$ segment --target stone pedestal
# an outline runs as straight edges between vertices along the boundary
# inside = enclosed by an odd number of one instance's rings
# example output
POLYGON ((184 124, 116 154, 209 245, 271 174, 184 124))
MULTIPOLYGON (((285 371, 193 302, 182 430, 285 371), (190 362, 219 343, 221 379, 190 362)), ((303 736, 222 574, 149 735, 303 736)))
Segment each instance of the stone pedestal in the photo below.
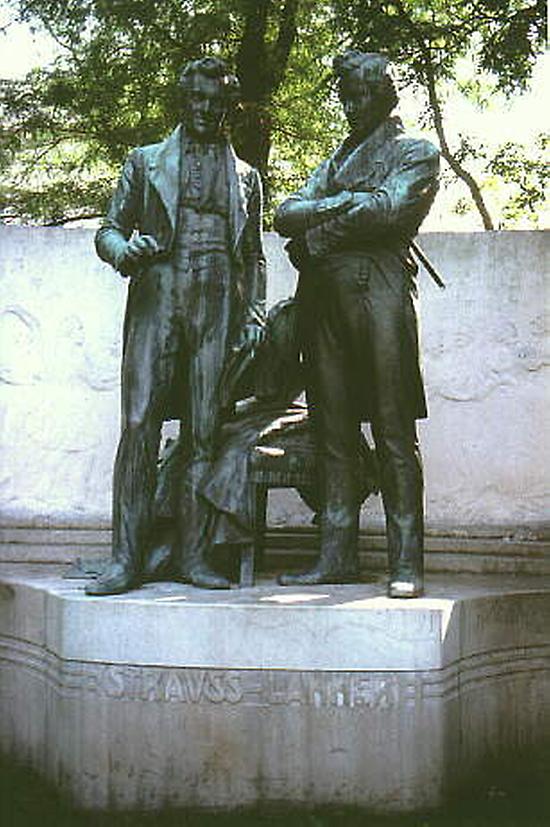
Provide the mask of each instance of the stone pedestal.
POLYGON ((230 809, 276 803, 295 806, 354 805, 383 812, 434 807, 485 765, 550 739, 550 579, 544 578, 446 576, 429 580, 427 598, 393 602, 383 596, 383 582, 350 586, 283 589, 266 580, 253 589, 213 594, 177 584, 154 584, 120 597, 92 598, 84 595, 84 581, 64 581, 57 575, 6 568, 0 577, 0 748, 43 772, 82 808, 153 809, 169 806, 230 809))

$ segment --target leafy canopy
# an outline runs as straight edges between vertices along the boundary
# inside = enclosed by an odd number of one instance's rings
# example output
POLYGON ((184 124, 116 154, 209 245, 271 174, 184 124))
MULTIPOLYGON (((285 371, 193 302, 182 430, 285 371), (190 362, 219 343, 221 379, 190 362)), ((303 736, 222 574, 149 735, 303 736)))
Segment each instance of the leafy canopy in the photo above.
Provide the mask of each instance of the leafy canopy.
MULTIPOLYGON (((6 217, 52 223, 103 213, 121 162, 131 147, 161 140, 177 123, 181 107, 176 77, 185 61, 209 52, 226 58, 239 72, 245 103, 232 128, 237 149, 261 170, 273 202, 298 185, 314 164, 335 146, 344 133, 343 120, 330 88, 330 57, 347 46, 384 51, 401 65, 401 83, 421 89, 432 85, 439 95, 442 84, 456 84, 457 59, 469 54, 478 70, 493 75, 497 89, 507 94, 525 88, 542 43, 544 6, 540 0, 267 0, 10 0, 9 4, 26 22, 46 28, 60 45, 60 56, 50 65, 33 71, 21 81, 0 81, 0 166, 4 182, 0 187, 0 204, 6 217)), ((510 179, 518 151, 509 147, 487 164, 484 174, 510 179)), ((517 210, 536 210, 540 193, 535 180, 530 197, 517 210)), ((425 116, 434 123, 438 99, 430 99, 425 116)), ((475 98, 475 83, 464 92, 475 98)))

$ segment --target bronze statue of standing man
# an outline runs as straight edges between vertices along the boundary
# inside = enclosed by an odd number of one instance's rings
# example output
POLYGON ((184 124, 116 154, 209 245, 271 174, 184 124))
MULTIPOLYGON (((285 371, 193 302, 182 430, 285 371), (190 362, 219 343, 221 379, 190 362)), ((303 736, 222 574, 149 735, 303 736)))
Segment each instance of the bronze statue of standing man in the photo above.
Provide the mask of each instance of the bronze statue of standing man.
POLYGON ((221 410, 220 378, 233 347, 259 340, 265 308, 265 263, 261 240, 261 186, 258 172, 237 158, 222 128, 238 92, 238 82, 220 59, 207 57, 189 63, 182 72, 183 121, 164 142, 135 149, 128 157, 107 216, 96 236, 97 254, 130 280, 124 331, 122 378, 122 431, 114 468, 112 561, 104 574, 86 588, 91 595, 122 593, 140 584, 151 525, 161 427, 164 419, 181 419, 184 457, 175 511, 178 516, 177 542, 173 550, 173 566, 182 579, 202 588, 229 588, 229 581, 211 568, 206 557, 212 515, 196 491, 212 459, 219 430, 221 410))
POLYGON ((334 70, 350 133, 335 153, 315 170, 303 188, 280 206, 274 224, 279 233, 292 239, 288 250, 300 273, 299 296, 303 319, 308 398, 320 451, 323 498, 320 559, 311 571, 279 578, 283 586, 346 582, 356 578, 359 511, 357 455, 361 421, 370 421, 376 448, 387 528, 390 576, 388 592, 391 597, 415 597, 423 592, 423 475, 414 420, 427 416, 418 358, 417 324, 414 306, 416 266, 410 255, 410 245, 436 194, 439 162, 437 149, 428 142, 407 136, 398 118, 390 116, 398 99, 383 56, 350 51, 334 60, 334 70))

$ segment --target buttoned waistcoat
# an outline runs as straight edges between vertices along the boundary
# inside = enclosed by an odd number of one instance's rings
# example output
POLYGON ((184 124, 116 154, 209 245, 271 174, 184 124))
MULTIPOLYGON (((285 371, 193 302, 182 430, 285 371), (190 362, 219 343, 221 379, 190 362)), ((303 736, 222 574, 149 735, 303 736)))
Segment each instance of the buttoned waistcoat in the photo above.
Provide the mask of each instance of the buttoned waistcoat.
MULTIPOLYGON (((96 247, 99 257, 133 280, 126 314, 133 312, 132 293, 139 290, 140 283, 147 277, 171 268, 181 190, 187 182, 180 177, 183 128, 180 124, 164 142, 133 149, 126 161, 106 217, 96 235, 96 247), (134 231, 154 237, 160 254, 139 264, 139 269, 123 260, 126 243, 134 231)), ((227 142, 224 146, 224 152, 229 193, 229 249, 237 307, 233 309, 236 336, 244 323, 264 318, 266 280, 261 231, 262 209, 262 189, 258 172, 236 156, 231 144, 227 142)))

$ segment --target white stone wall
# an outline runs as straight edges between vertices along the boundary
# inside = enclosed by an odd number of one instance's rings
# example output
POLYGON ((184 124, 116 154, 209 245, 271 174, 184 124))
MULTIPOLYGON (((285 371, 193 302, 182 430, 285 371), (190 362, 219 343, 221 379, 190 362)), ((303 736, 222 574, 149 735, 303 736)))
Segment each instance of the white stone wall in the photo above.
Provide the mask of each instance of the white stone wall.
POLYGON ((548 303, 549 294, 548 263, 550 232, 504 232, 464 234, 431 234, 421 239, 424 248, 445 274, 449 288, 442 294, 423 279, 422 302, 422 332, 424 367, 431 420, 422 425, 428 495, 428 518, 437 522, 524 524, 548 518, 548 473, 550 455, 549 406, 550 399, 549 370, 550 361, 548 303))
MULTIPOLYGON (((507 233, 427 234, 419 240, 447 281, 448 289, 442 293, 424 273, 420 278, 423 361, 431 419, 420 425, 426 473, 427 515, 430 525, 465 526, 498 524, 524 527, 545 520, 544 501, 550 443, 545 415, 548 405, 548 322, 544 314, 548 290, 543 282, 550 232, 511 232, 507 233)), ((109 522, 112 464, 118 435, 120 342, 126 286, 123 280, 95 257, 92 230, 0 226, 0 395, 2 438, 0 477, 0 505, 3 523, 30 525, 58 524, 93 525, 109 522)), ((269 303, 292 293, 295 278, 276 235, 266 235, 269 270, 269 303)), ((271 520, 280 524, 308 524, 310 515, 291 492, 277 492, 271 502, 271 520)), ((379 522, 381 515, 378 500, 366 507, 363 523, 379 522)))

